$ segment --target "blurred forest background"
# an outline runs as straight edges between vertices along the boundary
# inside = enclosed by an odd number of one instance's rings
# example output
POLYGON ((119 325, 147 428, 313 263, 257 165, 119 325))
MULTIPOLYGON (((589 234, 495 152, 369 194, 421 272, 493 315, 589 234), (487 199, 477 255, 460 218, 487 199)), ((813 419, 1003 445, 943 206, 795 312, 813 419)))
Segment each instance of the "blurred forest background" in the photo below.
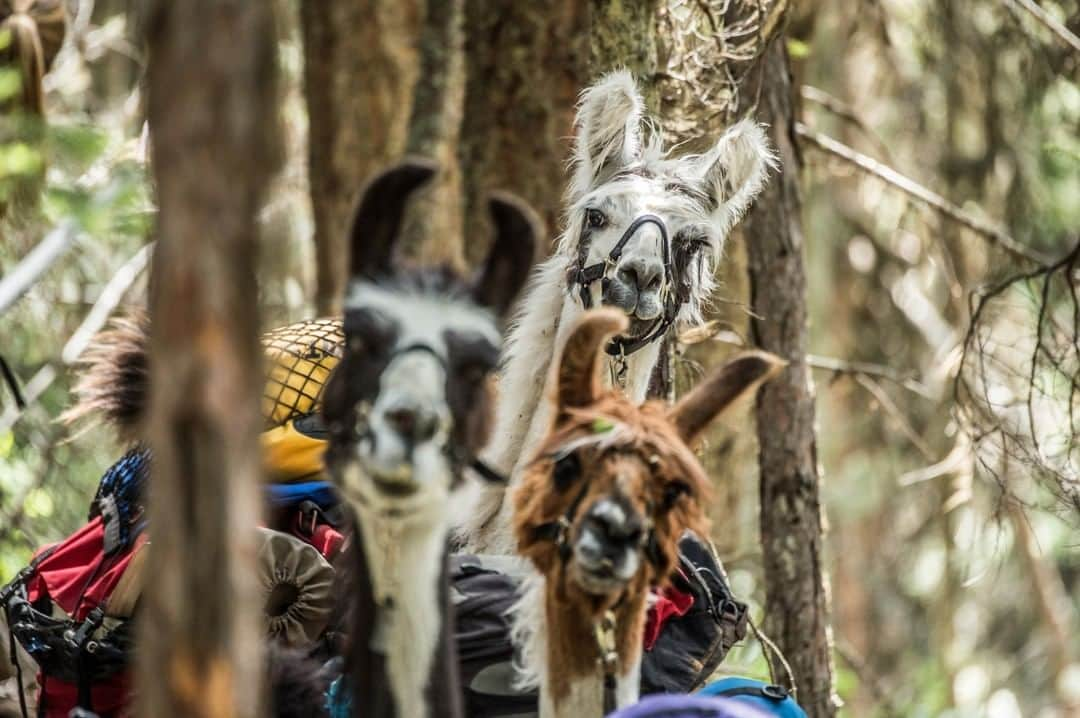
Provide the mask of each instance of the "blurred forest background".
MULTIPOLYGON (((790 69, 794 124, 784 127, 802 204, 795 207, 806 260, 809 356, 816 392, 817 460, 821 477, 836 689, 846 716, 1064 716, 1080 714, 1080 466, 1074 414, 1080 407, 1080 265, 1080 2, 1073 0, 838 0, 763 3, 744 0, 594 0, 551 4, 461 0, 367 0, 355 3, 276 0, 282 161, 260 219, 259 294, 263 328, 333 310, 340 293, 344 217, 364 176, 405 152, 435 156, 446 171, 410 221, 413 253, 467 267, 484 253, 480 196, 496 187, 518 192, 540 209, 554 238, 575 94, 604 71, 625 65, 636 74, 666 135, 691 149, 778 92, 766 45, 790 69)), ((79 357, 91 335, 128 304, 144 304, 155 208, 148 163, 141 4, 135 0, 68 0, 66 38, 44 80, 44 121, 6 111, 0 121, 0 272, 8 278, 35 247, 57 259, 23 297, 0 304, 0 350, 28 400, 23 410, 0 388, 0 584, 13 577, 35 548, 77 528, 101 473, 122 451, 108 430, 57 421, 70 402, 79 357)), ((761 615, 765 604, 756 447, 750 406, 711 437, 706 452, 717 486, 713 537, 739 594, 761 615)), ((684 389, 701 369, 752 339, 747 247, 736 232, 718 271, 722 280, 710 325, 671 342, 676 392, 684 389)), ((760 646, 749 639, 723 665, 731 673, 768 675, 760 646)), ((23 91, 16 68, 0 67, 0 106, 23 91)))

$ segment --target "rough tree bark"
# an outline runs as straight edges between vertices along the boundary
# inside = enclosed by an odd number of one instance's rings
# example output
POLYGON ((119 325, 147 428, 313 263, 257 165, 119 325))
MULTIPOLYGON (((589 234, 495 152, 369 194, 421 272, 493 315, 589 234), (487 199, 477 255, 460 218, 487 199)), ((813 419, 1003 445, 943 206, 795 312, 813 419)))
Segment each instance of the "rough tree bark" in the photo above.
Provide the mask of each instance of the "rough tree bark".
POLYGON ((419 36, 419 72, 413 91, 412 113, 408 123, 407 153, 436 159, 440 166, 440 173, 429 189, 412 202, 404 226, 401 247, 406 255, 421 260, 424 264, 447 263, 461 270, 465 269, 462 217, 462 178, 457 156, 462 120, 465 81, 464 52, 464 0, 438 0, 429 2, 419 36))
POLYGON ((261 353, 258 348, 255 275, 256 213, 279 155, 277 145, 276 52, 271 5, 240 0, 160 0, 150 5, 146 26, 149 50, 148 107, 158 204, 158 238, 151 289, 151 390, 148 435, 154 454, 154 472, 148 507, 153 536, 141 612, 137 698, 139 715, 157 718, 176 716, 261 716, 261 659, 254 544, 258 513, 261 353))
POLYGON ((790 662, 799 691, 798 700, 812 718, 835 716, 829 606, 823 550, 823 515, 814 426, 814 395, 806 359, 807 339, 806 277, 798 184, 801 162, 794 139, 794 96, 785 44, 779 37, 762 58, 763 81, 758 117, 770 126, 784 166, 779 177, 773 178, 744 222, 754 319, 750 325, 756 345, 790 361, 788 368, 760 391, 756 407, 759 447, 760 493, 760 523, 766 591, 766 629, 790 662))
POLYGON ((657 0, 629 3, 610 0, 570 1, 542 4, 500 0, 466 5, 466 69, 465 109, 459 156, 464 178, 465 230, 468 258, 477 262, 487 249, 471 238, 488 236, 484 194, 492 189, 507 189, 520 195, 538 211, 553 241, 560 227, 561 202, 567 179, 566 170, 578 93, 605 71, 625 66, 636 75, 648 99, 654 97, 653 77, 656 67, 655 20, 657 0))
POLYGON ((424 0, 361 0, 354 2, 319 1, 300 3, 305 62, 304 79, 309 118, 309 177, 314 219, 317 269, 316 308, 323 315, 338 311, 345 282, 346 230, 357 193, 366 177, 400 156, 405 147, 417 67, 416 41, 424 0))
MULTIPOLYGON (((569 0, 547 5, 500 0, 488 3, 469 2, 466 6, 466 83, 464 116, 459 154, 464 183, 465 234, 469 237, 488 237, 488 224, 484 196, 490 189, 505 189, 519 194, 536 209, 551 234, 558 225, 559 202, 565 182, 565 166, 572 129, 574 105, 584 79, 583 69, 588 61, 587 4, 569 0)), ((473 265, 487 250, 477 242, 468 242, 467 257, 473 265)))

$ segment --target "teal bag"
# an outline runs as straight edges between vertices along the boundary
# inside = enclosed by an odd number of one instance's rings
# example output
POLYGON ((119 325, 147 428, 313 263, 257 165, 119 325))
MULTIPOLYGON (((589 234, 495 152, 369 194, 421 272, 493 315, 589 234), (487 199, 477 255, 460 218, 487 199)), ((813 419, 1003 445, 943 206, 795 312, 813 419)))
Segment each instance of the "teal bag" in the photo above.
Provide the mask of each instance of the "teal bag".
POLYGON ((754 707, 768 716, 776 716, 780 718, 807 718, 806 713, 799 707, 786 688, 747 678, 731 677, 709 683, 700 691, 699 695, 728 698, 754 707))

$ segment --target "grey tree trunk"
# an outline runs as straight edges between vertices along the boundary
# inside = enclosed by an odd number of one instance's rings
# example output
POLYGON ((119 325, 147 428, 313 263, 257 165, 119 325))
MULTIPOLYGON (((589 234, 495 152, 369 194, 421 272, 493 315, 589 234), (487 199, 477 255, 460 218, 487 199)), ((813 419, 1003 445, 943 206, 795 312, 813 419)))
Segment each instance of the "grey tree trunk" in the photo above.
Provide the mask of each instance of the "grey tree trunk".
POLYGON ((653 77, 656 67, 656 0, 630 3, 608 0, 566 1, 544 4, 498 0, 488 3, 466 3, 466 70, 465 107, 459 156, 463 174, 466 247, 469 260, 478 261, 487 249, 473 238, 489 236, 484 195, 492 189, 507 189, 520 195, 537 210, 553 241, 559 232, 562 196, 567 182, 566 167, 578 94, 602 73, 624 66, 635 73, 647 98, 654 97, 653 77))
POLYGON ((427 3, 427 9, 419 35, 419 72, 413 91, 412 115, 409 120, 406 152, 435 159, 440 164, 440 173, 431 186, 411 203, 403 230, 402 251, 426 264, 446 263, 459 269, 465 269, 462 210, 462 179, 457 157, 462 121, 465 81, 464 36, 464 0, 434 0, 427 3))
POLYGON ((278 162, 276 77, 277 59, 271 5, 240 0, 158 0, 148 9, 148 110, 159 212, 151 294, 151 393, 147 434, 155 456, 148 511, 153 533, 141 614, 137 664, 137 713, 146 716, 262 716, 260 625, 255 570, 255 527, 259 521, 261 352, 257 340, 257 296, 254 272, 257 238, 255 218, 272 172, 278 162))
POLYGON ((823 554, 823 514, 814 425, 814 394, 806 360, 807 342, 806 278, 798 185, 801 161, 794 139, 794 94, 786 50, 782 38, 777 39, 762 58, 763 81, 758 118, 769 125, 783 164, 781 175, 773 178, 744 222, 754 319, 750 325, 756 345, 790 361, 788 368, 760 391, 756 405, 760 479, 760 524, 766 591, 766 629, 789 660, 799 689, 798 700, 812 718, 836 715, 825 562, 823 554))

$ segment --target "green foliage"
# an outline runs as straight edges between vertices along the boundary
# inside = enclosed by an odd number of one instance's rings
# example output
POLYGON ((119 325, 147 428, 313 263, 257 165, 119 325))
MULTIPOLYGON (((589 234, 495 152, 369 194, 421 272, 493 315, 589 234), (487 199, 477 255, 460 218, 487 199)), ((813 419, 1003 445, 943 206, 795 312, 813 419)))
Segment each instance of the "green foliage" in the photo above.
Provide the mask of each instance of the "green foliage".
MULTIPOLYGON (((72 223, 83 233, 77 246, 45 275, 40 283, 0 317, 0 349, 23 384, 49 364, 57 368, 57 378, 8 431, 0 432, 0 584, 22 567, 36 547, 62 538, 85 521, 88 505, 101 474, 122 452, 108 430, 95 426, 76 434, 55 420, 70 404, 73 373, 59 363, 61 348, 85 317, 107 278, 149 238, 153 209, 147 176, 138 152, 140 124, 124 122, 118 109, 124 97, 102 98, 98 88, 81 83, 58 82, 47 98, 47 122, 11 113, 0 118, 0 276, 7 274, 48 231, 62 222, 72 223)), ((69 46, 58 59, 55 67, 60 79, 94 72, 99 69, 69 46)), ((0 68, 0 102, 19 91, 18 75, 12 68, 0 68)), ((0 417, 14 408, 7 390, 0 388, 0 417)), ((116 63, 116 55, 106 55, 95 62, 116 63)))

